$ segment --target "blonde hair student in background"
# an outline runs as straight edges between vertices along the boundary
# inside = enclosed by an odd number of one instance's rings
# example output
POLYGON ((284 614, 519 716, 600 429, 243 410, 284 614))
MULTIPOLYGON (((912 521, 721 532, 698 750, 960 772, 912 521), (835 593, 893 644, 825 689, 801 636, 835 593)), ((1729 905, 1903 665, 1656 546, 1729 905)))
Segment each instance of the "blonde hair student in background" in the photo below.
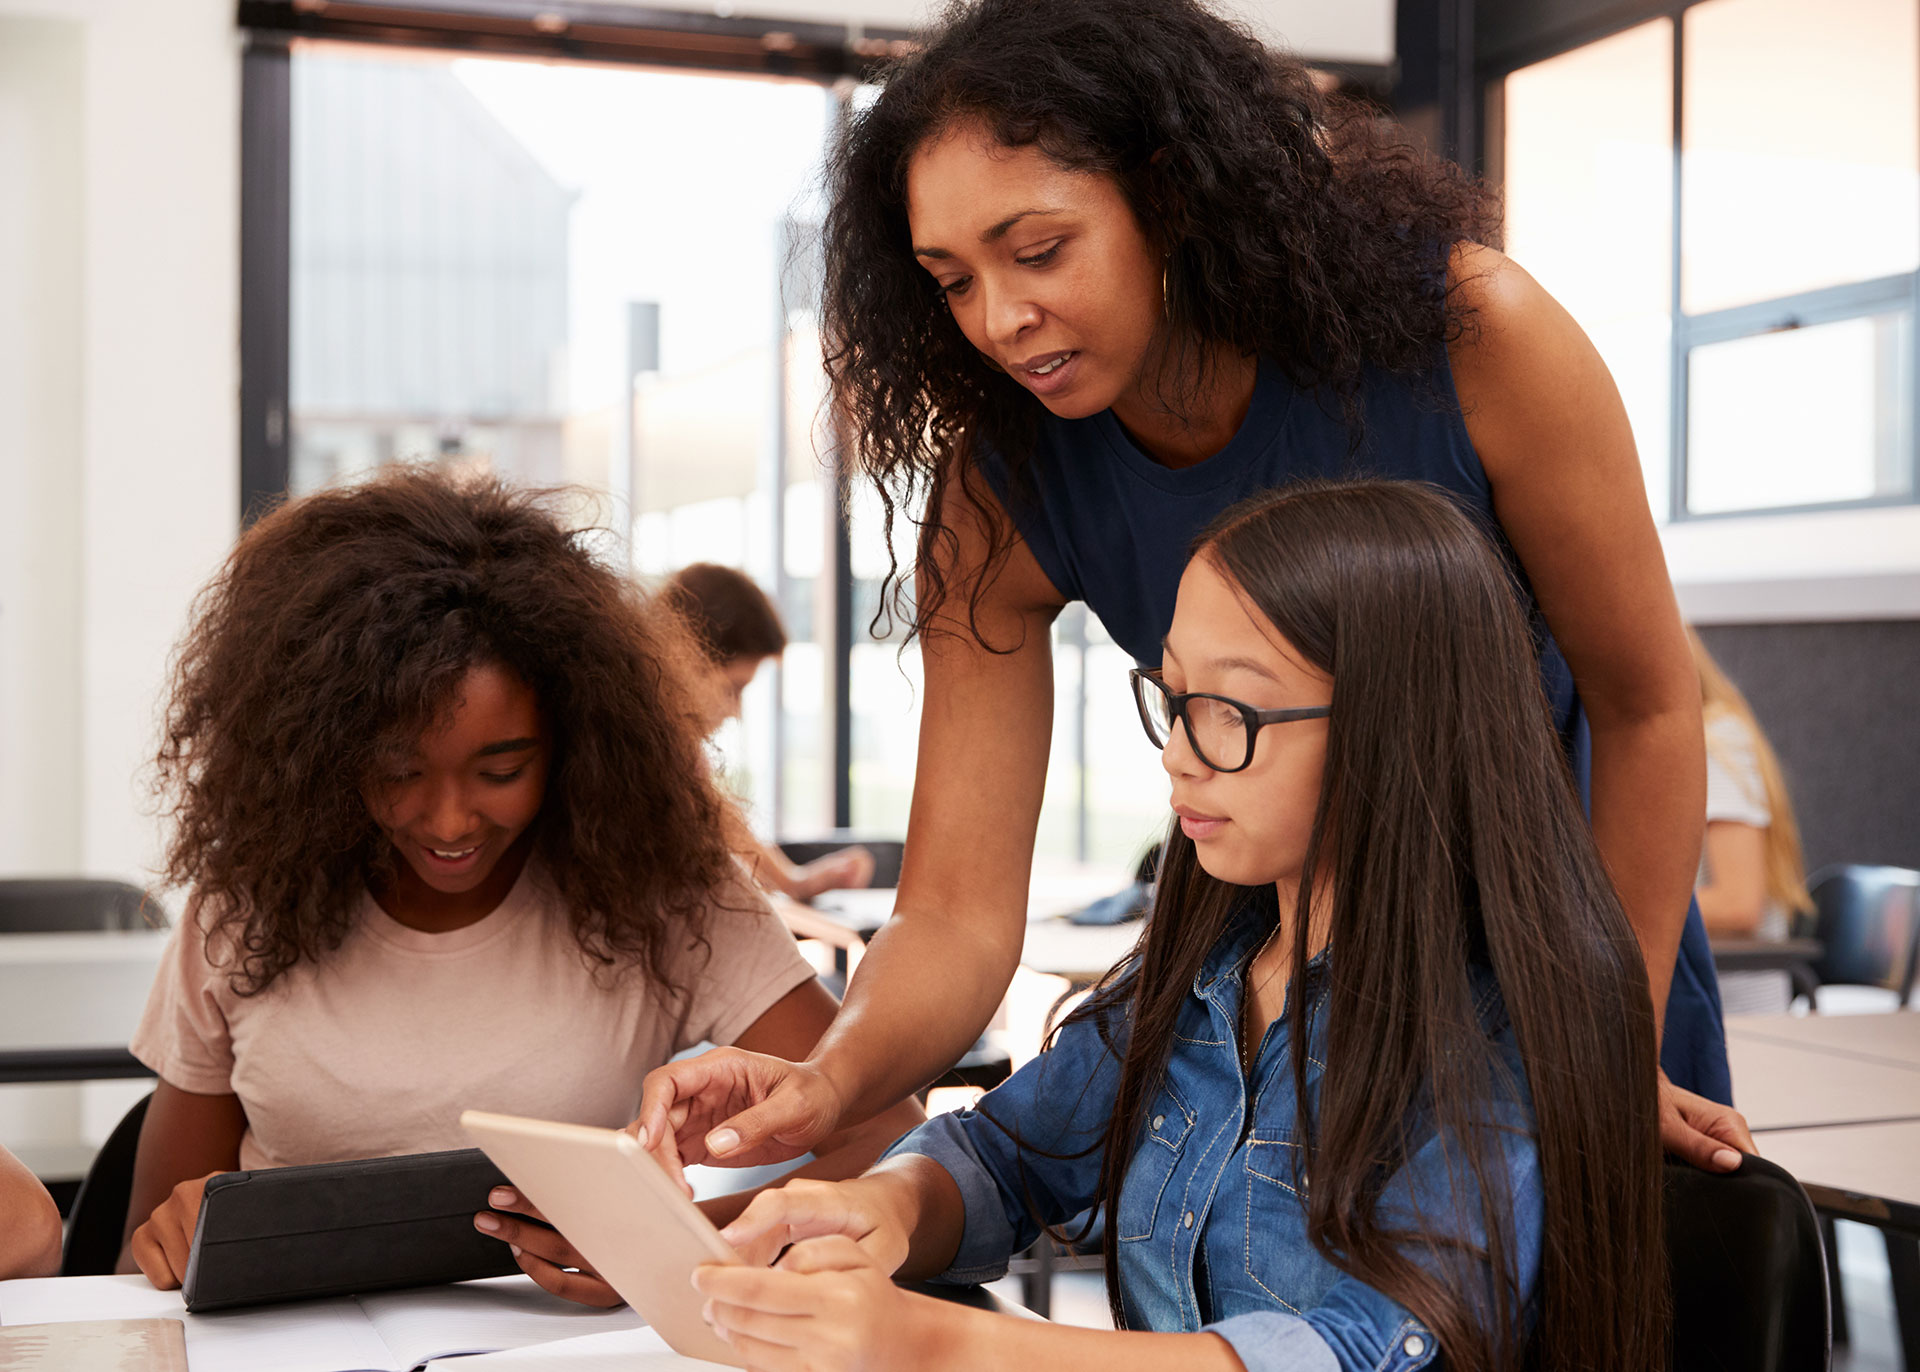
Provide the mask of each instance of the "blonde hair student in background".
MULTIPOLYGON (((1701 684, 1708 767, 1707 823, 1696 897, 1710 936, 1778 940, 1787 937, 1791 914, 1815 908, 1806 885, 1798 828, 1777 758, 1746 699, 1712 657, 1697 633, 1689 626, 1688 636, 1701 684)), ((1791 991, 1784 971, 1723 973, 1720 982, 1723 1011, 1728 1014, 1781 1012, 1787 1008, 1791 991)))

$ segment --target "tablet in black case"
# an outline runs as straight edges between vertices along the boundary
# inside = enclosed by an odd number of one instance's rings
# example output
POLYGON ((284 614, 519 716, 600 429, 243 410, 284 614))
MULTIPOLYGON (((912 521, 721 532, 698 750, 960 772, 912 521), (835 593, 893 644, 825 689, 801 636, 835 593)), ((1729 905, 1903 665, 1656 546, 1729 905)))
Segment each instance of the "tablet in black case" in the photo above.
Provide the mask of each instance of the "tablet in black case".
POLYGON ((452 1282, 519 1272, 507 1243, 475 1230, 474 1214, 487 1208, 490 1189, 509 1183, 480 1149, 461 1150, 221 1174, 208 1179, 182 1288, 187 1310, 196 1313, 238 1306, 452 1282))

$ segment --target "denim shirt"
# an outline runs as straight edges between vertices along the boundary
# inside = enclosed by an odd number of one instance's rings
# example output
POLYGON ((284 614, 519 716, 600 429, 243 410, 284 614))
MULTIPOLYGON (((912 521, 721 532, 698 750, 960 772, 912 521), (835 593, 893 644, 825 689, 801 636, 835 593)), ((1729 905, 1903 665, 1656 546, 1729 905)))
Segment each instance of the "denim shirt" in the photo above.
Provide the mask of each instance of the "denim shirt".
MULTIPOLYGON (((1121 1187, 1113 1223, 1120 1289, 1129 1328, 1159 1331, 1211 1331, 1227 1340, 1249 1372, 1391 1372, 1426 1367, 1442 1354, 1432 1333, 1398 1303, 1328 1262, 1309 1241, 1303 1197, 1310 1180, 1296 1168, 1294 1052, 1284 1013, 1267 1029, 1249 1073, 1243 1074, 1238 1053, 1245 972, 1267 923, 1242 917, 1210 954, 1179 1016, 1167 1069, 1121 1187)), ((1099 1147, 1118 1085, 1124 1026, 1109 1027, 1110 1048, 1089 1018, 1063 1026, 1049 1049, 984 1098, 977 1109, 935 1117, 888 1150, 926 1155, 951 1173, 965 1202, 965 1224, 960 1248, 941 1281, 990 1282, 1005 1273, 1010 1255, 1037 1239, 1040 1223, 1063 1224, 1098 1204, 1099 1147), (1083 1150, 1083 1156, 1061 1160, 1043 1155, 1083 1150)), ((1476 1008, 1509 1082, 1505 1097, 1485 1103, 1474 1117, 1488 1124, 1505 1160, 1522 1313, 1530 1325, 1540 1249, 1542 1207, 1532 1108, 1515 1039, 1490 971, 1475 973, 1476 1008)), ((1407 1160, 1386 1185, 1377 1210, 1382 1226, 1413 1229, 1415 1215, 1454 1217, 1451 1232, 1483 1245, 1480 1201, 1469 1172, 1449 1170, 1441 1136, 1415 1119, 1407 1160)), ((1304 977, 1313 1042, 1325 1042, 1324 953, 1304 977)), ((1325 1064, 1309 1059, 1308 1090, 1313 1093, 1325 1064)), ((1429 1249, 1413 1247, 1409 1255, 1430 1266, 1429 1249)))

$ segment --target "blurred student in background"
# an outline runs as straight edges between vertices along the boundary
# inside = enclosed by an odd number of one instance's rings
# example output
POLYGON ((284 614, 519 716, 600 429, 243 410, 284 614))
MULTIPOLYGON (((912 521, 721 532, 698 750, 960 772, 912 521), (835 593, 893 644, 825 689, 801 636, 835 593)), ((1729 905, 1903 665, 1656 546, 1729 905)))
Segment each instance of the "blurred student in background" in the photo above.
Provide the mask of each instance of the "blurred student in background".
MULTIPOLYGON (((772 602, 754 581, 735 569, 709 563, 694 563, 678 571, 668 582, 664 593, 701 639, 709 658, 700 703, 709 735, 741 714, 743 692, 765 662, 782 654, 788 639, 772 602)), ((804 902, 828 890, 867 887, 874 874, 874 857, 865 849, 854 845, 800 865, 793 864, 775 844, 761 842, 750 830, 743 815, 734 809, 728 817, 730 846, 763 886, 804 902)))
MULTIPOLYGON (((1687 631, 1701 685, 1708 766, 1707 826, 1696 894, 1703 920, 1711 936, 1776 940, 1787 937, 1791 914, 1814 910, 1806 884, 1798 830, 1779 762, 1747 701, 1714 660, 1693 628, 1687 631)), ((1786 972, 1728 972, 1720 977, 1723 1008, 1727 1014, 1784 1012, 1791 992, 1786 972)))
POLYGON ((5 1147, 0 1145, 0 1279, 53 1276, 61 1264, 62 1220, 54 1201, 34 1174, 5 1147))

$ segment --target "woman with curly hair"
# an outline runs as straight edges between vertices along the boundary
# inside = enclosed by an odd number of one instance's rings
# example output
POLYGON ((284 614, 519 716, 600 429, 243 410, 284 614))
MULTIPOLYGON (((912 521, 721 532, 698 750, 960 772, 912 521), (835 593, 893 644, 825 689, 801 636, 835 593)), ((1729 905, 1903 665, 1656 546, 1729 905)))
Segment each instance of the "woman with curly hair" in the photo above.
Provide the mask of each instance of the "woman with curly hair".
POLYGON ((769 1064, 728 1052, 674 1065, 649 1081, 641 1127, 659 1139, 676 1104, 687 1122, 662 1155, 762 1159, 775 1135, 789 1147, 898 1098, 961 1052, 998 1003, 1017 959, 1053 715, 1050 624, 1066 603, 1082 599, 1144 668, 1159 664, 1184 559, 1196 534, 1235 500, 1306 477, 1415 479, 1444 488, 1493 532, 1527 600, 1555 725, 1590 801, 1593 831, 1643 952, 1662 1045, 1662 1139, 1699 1165, 1729 1169, 1752 1140, 1732 1108, 1711 956, 1689 893, 1700 849, 1706 769, 1698 692, 1624 408, 1599 354, 1566 312, 1497 246, 1495 206, 1466 174, 1416 151, 1382 121, 1319 92, 1308 69, 1191 0, 976 0, 955 7, 850 125, 831 163, 823 316, 832 404, 851 459, 920 535, 909 613, 925 654, 925 707, 899 912, 871 946, 836 1024, 806 1064, 769 1064), (707 1106, 738 1093, 756 1102, 747 1113, 707 1106))
MULTIPOLYGON (((160 1078, 140 1138, 129 1216, 131 1260, 160 1287, 183 1276, 205 1177, 223 1171, 467 1147, 458 1114, 473 1107, 613 1127, 633 1119, 646 1072, 703 1040, 787 1056, 808 1053, 836 1006, 725 847, 722 803, 707 778, 687 673, 695 648, 678 618, 601 562, 541 495, 404 468, 369 483, 294 500, 250 528, 202 597, 179 657, 158 772, 175 824, 165 875, 192 894, 130 1047, 160 1078)), ((489 1211, 475 1223, 516 1245, 521 1266, 548 1290, 601 1304, 618 1301, 556 1234, 489 1211)), ((832 1138, 813 1170, 849 1176, 922 1115, 910 1103, 832 1138)), ((745 1202, 730 1196, 709 1209, 729 1216, 745 1202)))

